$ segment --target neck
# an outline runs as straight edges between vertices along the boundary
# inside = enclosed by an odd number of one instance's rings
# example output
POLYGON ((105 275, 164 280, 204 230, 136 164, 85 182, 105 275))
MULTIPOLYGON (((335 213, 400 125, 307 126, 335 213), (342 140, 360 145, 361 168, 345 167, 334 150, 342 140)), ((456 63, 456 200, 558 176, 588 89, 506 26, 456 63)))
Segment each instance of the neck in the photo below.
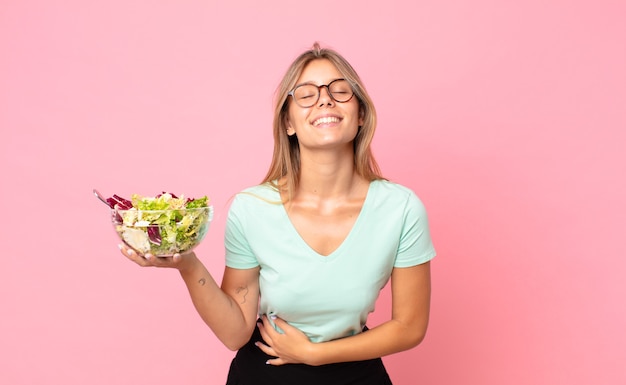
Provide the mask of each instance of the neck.
POLYGON ((296 192, 296 196, 312 198, 312 197, 325 198, 343 198, 349 196, 354 189, 355 185, 362 180, 355 172, 353 152, 351 148, 349 151, 337 152, 338 151, 319 152, 311 153, 307 152, 301 154, 301 170, 299 186, 296 192))

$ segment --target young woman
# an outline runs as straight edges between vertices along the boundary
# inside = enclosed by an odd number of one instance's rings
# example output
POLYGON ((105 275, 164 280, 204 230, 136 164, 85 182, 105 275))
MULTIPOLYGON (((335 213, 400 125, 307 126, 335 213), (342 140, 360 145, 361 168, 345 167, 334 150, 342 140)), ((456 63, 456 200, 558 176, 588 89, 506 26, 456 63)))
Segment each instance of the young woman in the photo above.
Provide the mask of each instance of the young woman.
POLYGON ((375 109, 358 75, 347 61, 335 51, 321 48, 317 43, 294 61, 284 77, 277 92, 274 131, 275 146, 271 166, 263 182, 238 194, 230 207, 225 233, 226 267, 220 288, 194 253, 166 258, 139 255, 124 245, 120 245, 123 254, 141 266, 173 267, 179 270, 199 314, 220 340, 229 348, 237 351, 229 372, 227 385, 300 384, 332 385, 349 384, 376 385, 392 384, 380 357, 412 348, 421 342, 427 330, 430 302, 430 260, 435 256, 424 207, 412 190, 382 178, 370 149, 376 123, 375 109), (371 329, 366 328, 367 315, 372 311, 380 291, 391 278, 392 312, 389 320, 371 329))

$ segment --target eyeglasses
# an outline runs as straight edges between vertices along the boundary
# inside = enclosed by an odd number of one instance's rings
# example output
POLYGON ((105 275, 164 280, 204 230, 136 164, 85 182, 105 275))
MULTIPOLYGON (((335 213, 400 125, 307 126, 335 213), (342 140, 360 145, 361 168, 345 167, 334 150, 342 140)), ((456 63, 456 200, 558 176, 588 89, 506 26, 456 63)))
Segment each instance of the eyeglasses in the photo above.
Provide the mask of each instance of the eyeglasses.
POLYGON ((303 84, 299 85, 287 94, 293 97, 297 105, 303 108, 309 108, 316 104, 319 100, 322 88, 326 88, 331 99, 337 102, 342 103, 348 102, 353 97, 354 93, 350 84, 346 79, 336 79, 325 85, 303 84))

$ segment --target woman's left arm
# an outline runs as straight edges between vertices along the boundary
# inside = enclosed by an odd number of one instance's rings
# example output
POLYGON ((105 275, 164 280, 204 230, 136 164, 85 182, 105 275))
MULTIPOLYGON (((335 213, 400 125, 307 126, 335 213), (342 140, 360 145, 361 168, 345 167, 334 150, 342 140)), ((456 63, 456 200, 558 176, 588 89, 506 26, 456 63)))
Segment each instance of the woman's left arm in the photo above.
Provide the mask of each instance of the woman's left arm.
POLYGON ((391 277, 392 301, 392 314, 390 320, 365 332, 349 337, 322 343, 313 343, 300 331, 278 317, 274 321, 285 333, 279 333, 270 326, 266 318, 260 328, 265 345, 261 341, 257 344, 264 352, 277 358, 268 360, 267 364, 278 365, 290 363, 304 363, 310 365, 320 365, 332 363, 373 359, 413 348, 419 344, 425 336, 429 318, 431 286, 430 273, 430 261, 416 266, 405 268, 394 268, 391 277))

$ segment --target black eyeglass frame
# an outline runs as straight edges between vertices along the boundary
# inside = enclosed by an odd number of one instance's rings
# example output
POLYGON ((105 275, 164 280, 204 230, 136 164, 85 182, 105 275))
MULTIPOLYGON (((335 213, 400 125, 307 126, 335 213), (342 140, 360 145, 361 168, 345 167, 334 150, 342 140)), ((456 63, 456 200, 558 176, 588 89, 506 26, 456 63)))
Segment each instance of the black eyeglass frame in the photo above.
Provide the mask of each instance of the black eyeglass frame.
POLYGON ((319 100, 321 96, 321 89, 325 87, 329 95, 332 100, 338 103, 345 103, 350 101, 354 96, 354 91, 349 81, 343 78, 339 78, 333 80, 327 84, 318 86, 312 83, 308 83, 300 84, 290 91, 289 91, 287 95, 292 97, 294 101, 299 107, 304 108, 309 108, 314 106, 319 100), (297 89, 304 86, 312 86, 317 87, 317 96, 314 102, 309 105, 305 106, 301 105, 295 95, 297 89), (337 100, 330 90, 330 86, 336 81, 346 81, 350 87, 351 95, 348 99, 343 101, 337 100))

